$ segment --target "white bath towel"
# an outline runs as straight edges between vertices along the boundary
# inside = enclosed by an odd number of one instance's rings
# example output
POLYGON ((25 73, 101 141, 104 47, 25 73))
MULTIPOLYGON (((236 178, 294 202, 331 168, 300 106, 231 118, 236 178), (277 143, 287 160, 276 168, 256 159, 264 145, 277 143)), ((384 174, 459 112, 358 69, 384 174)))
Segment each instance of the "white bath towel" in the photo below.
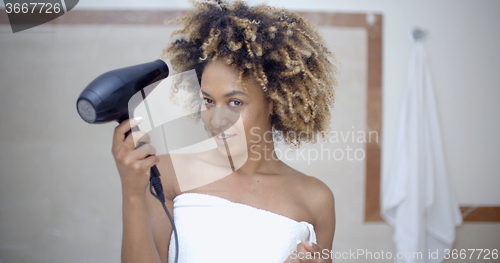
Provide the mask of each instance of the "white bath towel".
MULTIPOLYGON (((174 198, 174 217, 179 239, 179 256, 178 263, 256 263, 282 263, 297 248, 297 240, 316 242, 316 235, 312 224, 304 221, 299 222, 281 215, 244 204, 233 202, 223 198, 206 194, 194 193, 184 193, 174 198)), ((172 232, 169 250, 169 263, 173 263, 175 254, 175 240, 172 232)))
POLYGON ((394 234, 393 238, 398 252, 406 253, 421 252, 421 259, 416 259, 419 255, 401 254, 404 258, 395 260, 395 262, 442 262, 446 250, 452 247, 455 237, 455 227, 462 223, 462 219, 458 204, 450 188, 446 170, 435 101, 429 69, 426 63, 425 50, 421 41, 416 41, 414 46, 410 62, 408 81, 403 98, 396 152, 392 165, 382 183, 381 208, 381 215, 385 221, 394 227, 394 234), (434 259, 437 254, 438 258, 434 259))

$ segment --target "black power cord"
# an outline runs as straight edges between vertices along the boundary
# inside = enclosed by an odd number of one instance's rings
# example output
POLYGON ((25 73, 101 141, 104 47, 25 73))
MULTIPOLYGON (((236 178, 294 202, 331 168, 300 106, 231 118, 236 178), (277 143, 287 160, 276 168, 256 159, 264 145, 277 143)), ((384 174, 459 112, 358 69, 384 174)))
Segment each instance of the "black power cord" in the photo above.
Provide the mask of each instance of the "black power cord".
MULTIPOLYGON (((155 164, 154 166, 151 167, 150 174, 150 192, 154 197, 160 201, 171 223, 175 239, 175 247, 176 247, 174 263, 178 262, 179 247, 178 242, 178 236, 176 227, 174 221, 165 204, 166 199, 165 198, 162 185, 160 178, 160 174, 155 164)), ((139 129, 135 126, 124 135, 127 136, 133 131, 137 131, 139 129)), ((136 149, 140 147, 146 143, 142 142, 139 142, 136 147, 136 149)), ((149 154, 146 158, 150 156, 149 154)))
POLYGON ((175 261, 173 262, 177 263, 178 261, 178 255, 179 251, 178 238, 177 232, 174 221, 167 208, 165 204, 165 197, 163 191, 162 185, 159 176, 153 176, 154 172, 152 171, 154 170, 159 173, 156 166, 154 166, 151 168, 150 187, 150 191, 152 195, 160 201, 167 215, 168 216, 172 226, 175 239, 176 252, 175 253, 175 261), (154 188, 154 193, 153 191, 154 188))
MULTIPOLYGON (((178 262, 179 247, 178 242, 178 236, 174 221, 167 208, 165 204, 165 198, 162 185, 160 178, 160 174, 155 164, 154 166, 151 167, 150 174, 150 191, 152 195, 160 201, 171 223, 175 239, 175 244, 176 248, 175 257, 174 263, 178 262)), ((151 126, 155 127, 149 108, 148 103, 146 99, 146 95, 143 89, 140 89, 143 100, 151 126)), ((137 131, 139 130, 138 126, 134 126, 131 130, 127 132, 126 136, 133 131, 137 131)), ((167 148, 165 134, 163 131, 163 136, 166 150, 167 148)), ((145 144, 144 142, 139 142, 136 149, 145 144)), ((146 156, 149 157, 150 155, 146 156)))

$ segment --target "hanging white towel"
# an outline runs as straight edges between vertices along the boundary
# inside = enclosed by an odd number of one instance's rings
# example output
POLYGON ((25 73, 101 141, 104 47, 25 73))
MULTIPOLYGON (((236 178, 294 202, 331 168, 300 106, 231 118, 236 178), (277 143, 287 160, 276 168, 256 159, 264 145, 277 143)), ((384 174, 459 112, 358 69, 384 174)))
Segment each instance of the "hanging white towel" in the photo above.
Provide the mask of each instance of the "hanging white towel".
POLYGON ((448 181, 434 95, 428 66, 426 62, 425 50, 421 41, 415 41, 409 67, 408 83, 403 97, 395 157, 386 177, 382 180, 381 217, 395 229, 393 238, 398 252, 402 252, 403 259, 396 259, 395 262, 441 262, 445 254, 445 249, 451 249, 455 238, 455 227, 462 224, 462 217, 457 203, 448 181), (412 252, 421 252, 421 259, 417 259, 412 252), (439 259, 433 259, 437 255, 439 259))

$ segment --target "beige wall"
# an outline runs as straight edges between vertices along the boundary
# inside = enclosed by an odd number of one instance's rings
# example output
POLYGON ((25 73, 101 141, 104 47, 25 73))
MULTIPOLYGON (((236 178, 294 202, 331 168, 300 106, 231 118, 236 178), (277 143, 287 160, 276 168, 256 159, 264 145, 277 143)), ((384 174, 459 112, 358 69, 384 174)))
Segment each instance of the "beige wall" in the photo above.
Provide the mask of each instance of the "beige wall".
POLYGON ((1 149, 0 168, 0 262, 119 262, 121 239, 121 185, 111 152, 111 142, 113 130, 117 123, 90 125, 81 120, 76 110, 76 100, 83 88, 97 76, 109 70, 150 61, 157 59, 168 40, 170 29, 157 26, 137 26, 133 27, 109 26, 42 26, 12 35, 9 26, 0 26, 0 85, 2 94, 0 98, 0 145, 1 149))

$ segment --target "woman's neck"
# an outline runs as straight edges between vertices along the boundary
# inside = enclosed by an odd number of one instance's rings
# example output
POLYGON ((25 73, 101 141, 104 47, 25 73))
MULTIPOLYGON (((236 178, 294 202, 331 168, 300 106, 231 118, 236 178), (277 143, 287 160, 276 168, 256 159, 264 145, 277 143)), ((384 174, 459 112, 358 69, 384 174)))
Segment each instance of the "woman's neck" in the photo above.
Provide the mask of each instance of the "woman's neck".
POLYGON ((272 138, 267 138, 255 143, 248 145, 248 157, 244 165, 238 169, 237 173, 244 175, 264 174, 268 174, 275 173, 277 168, 284 164, 277 156, 275 152, 274 142, 271 134, 268 135, 272 138))

